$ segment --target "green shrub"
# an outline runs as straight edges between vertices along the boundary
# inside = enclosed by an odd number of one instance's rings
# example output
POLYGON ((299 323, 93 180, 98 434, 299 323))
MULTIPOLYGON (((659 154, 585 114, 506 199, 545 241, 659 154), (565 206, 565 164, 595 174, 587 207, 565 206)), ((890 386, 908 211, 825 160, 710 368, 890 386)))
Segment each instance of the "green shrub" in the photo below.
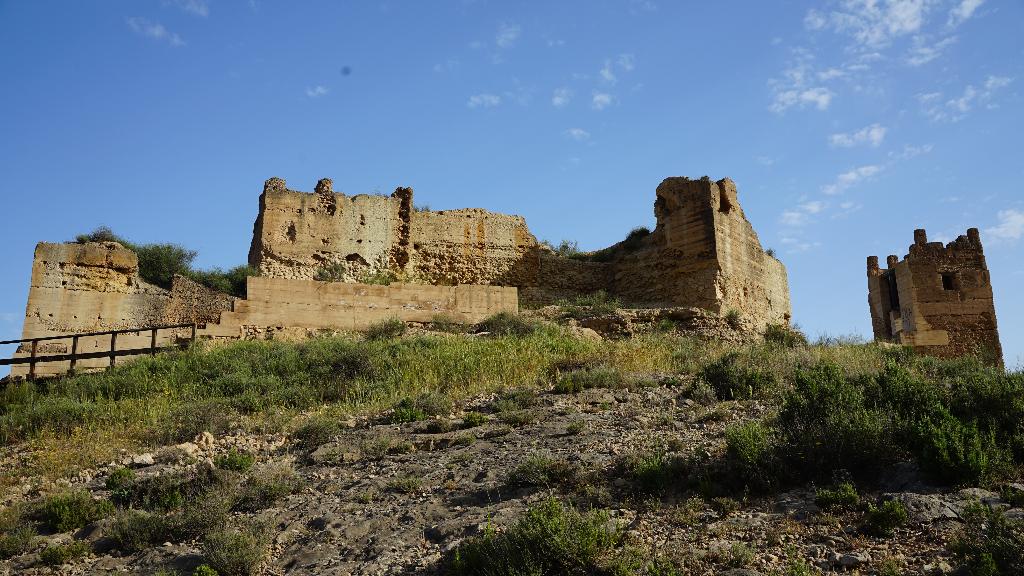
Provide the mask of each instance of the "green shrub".
POLYGON ((332 262, 321 265, 316 271, 314 275, 314 280, 322 282, 338 282, 343 281, 348 273, 348 265, 344 262, 332 262))
POLYGON ((500 312, 485 319, 476 325, 476 332, 485 332, 495 336, 526 336, 534 332, 537 328, 536 324, 515 314, 504 312, 500 312))
POLYGON ((111 500, 115 502, 126 502, 129 498, 135 478, 134 472, 130 469, 124 466, 113 469, 105 482, 105 488, 111 492, 111 500))
POLYGON ((235 505, 238 510, 255 511, 269 507, 282 498, 298 491, 303 485, 302 480, 291 465, 284 463, 276 463, 266 465, 254 471, 241 488, 241 492, 235 505))
POLYGON ((519 410, 521 411, 509 412, 504 412, 500 413, 499 418, 501 422, 509 426, 518 427, 525 426, 533 423, 537 420, 537 415, 534 411, 528 410, 519 410))
POLYGON ((534 454, 529 456, 518 465, 510 474, 506 483, 511 486, 528 486, 547 487, 561 485, 570 485, 576 482, 580 474, 579 468, 564 460, 555 459, 543 454, 534 454))
POLYGON ((472 411, 464 414, 462 421, 462 428, 467 429, 482 426, 488 422, 488 416, 479 412, 472 411))
POLYGON ((553 250, 556 255, 567 258, 573 258, 583 254, 580 250, 577 241, 563 240, 556 246, 547 240, 543 240, 541 244, 553 250))
POLYGON ((249 576, 255 574, 266 555, 268 544, 266 535, 262 530, 254 529, 229 529, 215 531, 207 535, 202 544, 202 553, 208 564, 221 576, 249 576))
POLYGON ((778 386, 773 374, 745 367, 739 365, 739 354, 731 351, 715 361, 704 366, 699 373, 699 378, 710 385, 718 399, 724 400, 752 398, 762 393, 774 390, 778 386))
POLYGON ((1003 457, 997 445, 994 431, 987 434, 980 432, 975 424, 964 424, 944 409, 939 409, 933 416, 925 418, 917 424, 916 428, 918 460, 923 470, 941 482, 954 483, 977 484, 989 477, 995 469, 1001 468, 1003 457))
POLYGON ((455 549, 449 560, 448 573, 454 576, 500 576, 572 574, 601 574, 603 565, 621 539, 621 532, 603 511, 583 514, 552 499, 530 509, 523 518, 502 532, 489 529, 479 536, 466 540, 455 549))
POLYGON ((43 563, 48 566, 59 566, 70 562, 86 555, 91 551, 91 547, 87 542, 81 541, 74 541, 68 544, 47 546, 40 554, 40 558, 43 563))
POLYGON ((255 458, 252 454, 234 449, 230 449, 228 453, 218 456, 214 461, 217 468, 241 472, 247 472, 254 464, 255 458))
POLYGON ((1024 574, 1024 521, 1007 519, 1002 510, 989 508, 980 504, 975 504, 967 508, 963 516, 965 524, 962 530, 950 547, 957 562, 971 575, 990 575, 994 576, 1024 574))
POLYGON ((686 461, 679 457, 670 455, 660 450, 628 456, 619 461, 616 467, 616 474, 629 481, 633 490, 643 495, 662 495, 681 491, 686 485, 688 474, 688 469, 686 461))
POLYGON ((322 445, 327 444, 342 432, 342 428, 340 424, 337 420, 323 417, 314 417, 306 422, 295 431, 292 435, 292 440, 300 450, 307 451, 312 451, 322 445))
POLYGON ((387 489, 391 491, 403 494, 412 494, 420 491, 423 484, 421 477, 410 475, 395 477, 387 482, 387 489))
POLYGON ((170 519, 160 514, 134 509, 129 509, 117 513, 105 532, 117 548, 127 553, 133 553, 157 544, 175 539, 175 531, 170 519))
POLYGON ((26 524, 17 526, 7 530, 0 536, 0 560, 5 560, 25 553, 30 550, 37 535, 36 529, 26 524))
POLYGON ((433 330, 456 334, 465 333, 468 329, 466 325, 453 317, 445 314, 436 314, 431 318, 430 326, 433 330))
POLYGON ((202 564, 193 571, 192 576, 219 576, 219 573, 213 568, 207 564, 202 564))
POLYGON ((440 416, 448 414, 451 410, 452 405, 450 399, 444 395, 433 391, 421 394, 414 398, 405 397, 394 406, 391 416, 391 421, 396 423, 413 422, 420 421, 432 416, 440 416))
POLYGON ((730 327, 734 329, 738 329, 742 326, 741 319, 742 319, 740 311, 735 309, 728 309, 724 315, 725 320, 730 327))
POLYGON ((863 474, 869 474, 893 460, 900 452, 894 444, 888 418, 883 412, 866 406, 862 387, 848 380, 836 365, 821 364, 809 369, 796 370, 793 390, 786 395, 776 425, 781 438, 779 452, 788 473, 794 481, 829 478, 835 470, 851 470, 863 474))
POLYGON ((832 488, 826 489, 820 489, 816 491, 815 504, 821 509, 826 511, 843 510, 852 510, 859 504, 860 498, 855 488, 852 484, 847 482, 839 484, 832 488))
POLYGON ((568 372, 560 376, 555 385, 554 389, 555 393, 577 393, 587 389, 598 388, 619 388, 624 384, 625 378, 617 369, 605 367, 596 367, 568 372))
POLYGON ((396 318, 392 318, 377 322, 369 326, 365 332, 366 338, 370 340, 384 340, 398 338, 406 332, 407 326, 403 320, 396 318))
POLYGON ((530 408, 536 405, 538 401, 536 390, 528 388, 516 388, 501 392, 491 404, 492 408, 497 412, 501 413, 518 411, 530 408))
POLYGON ((775 431, 760 422, 752 421, 729 426, 725 431, 728 459, 736 468, 737 474, 731 476, 737 479, 743 478, 749 487, 761 490, 771 487, 776 483, 779 475, 776 451, 775 431))
POLYGON ((359 283, 373 285, 389 285, 396 282, 400 279, 397 273, 387 267, 375 270, 365 270, 357 279, 359 283))
POLYGON ((563 308, 563 317, 580 319, 597 316, 601 316, 614 313, 620 306, 620 301, 603 290, 599 290, 590 294, 580 295, 568 300, 562 300, 557 303, 563 308))
POLYGON ((44 500, 39 511, 41 519, 46 525, 56 532, 64 532, 81 528, 91 523, 101 519, 113 512, 113 506, 108 500, 94 500, 89 492, 82 490, 78 490, 52 496, 44 500))
POLYGON ((248 265, 240 265, 225 271, 216 267, 209 270, 191 270, 183 275, 213 290, 243 298, 247 296, 247 278, 251 276, 259 276, 258 270, 248 265))
POLYGON ((888 500, 877 506, 869 503, 865 518, 865 531, 876 536, 889 537, 894 534, 895 529, 905 524, 909 520, 909 515, 905 506, 899 500, 888 500))
POLYGON ((778 344, 787 347, 806 346, 808 342, 806 335, 795 326, 790 326, 786 324, 771 324, 766 327, 764 337, 765 341, 778 344))
POLYGON ((571 421, 567 426, 567 434, 574 435, 578 435, 582 433, 586 428, 586 422, 583 418, 578 418, 571 421))

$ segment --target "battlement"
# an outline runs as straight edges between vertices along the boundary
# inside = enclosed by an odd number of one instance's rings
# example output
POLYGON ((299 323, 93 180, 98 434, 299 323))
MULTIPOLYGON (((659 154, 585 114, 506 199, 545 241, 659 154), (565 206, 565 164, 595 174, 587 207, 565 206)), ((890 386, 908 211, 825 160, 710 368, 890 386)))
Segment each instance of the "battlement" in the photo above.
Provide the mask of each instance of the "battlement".
POLYGON ((948 244, 929 242, 925 229, 914 230, 914 241, 901 261, 897 255, 888 255, 885 268, 880 268, 878 256, 867 257, 869 303, 875 340, 909 345, 927 354, 943 357, 951 357, 975 354, 994 364, 1002 364, 1002 354, 998 334, 991 282, 978 229, 972 228, 948 244))

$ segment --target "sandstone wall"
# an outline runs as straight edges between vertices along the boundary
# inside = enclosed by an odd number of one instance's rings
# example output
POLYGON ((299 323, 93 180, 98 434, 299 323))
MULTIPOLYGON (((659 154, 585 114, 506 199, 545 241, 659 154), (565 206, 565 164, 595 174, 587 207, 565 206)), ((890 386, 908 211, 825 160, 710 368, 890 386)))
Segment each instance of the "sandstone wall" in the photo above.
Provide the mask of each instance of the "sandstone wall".
MULTIPOLYGON (((176 277, 171 291, 143 282, 138 275, 138 260, 135 253, 114 242, 101 243, 39 243, 35 251, 29 294, 22 334, 23 339, 87 332, 140 328, 158 325, 206 321, 218 318, 221 311, 230 309, 233 297, 218 294, 186 278, 176 277)), ((138 333, 117 336, 117 349, 142 348, 150 345, 150 333, 138 333)), ((80 338, 78 351, 83 352, 107 351, 110 347, 110 336, 80 338)), ((39 343, 37 355, 71 353, 71 343, 70 339, 39 343)), ((37 365, 37 375, 47 375, 65 372, 69 363, 47 363, 37 365)), ((77 367, 83 369, 108 366, 107 359, 80 360, 77 367)), ((162 330, 158 335, 158 346, 174 341, 176 334, 162 330)), ((12 366, 12 376, 22 376, 28 373, 28 365, 12 366)), ((28 356, 31 348, 24 344, 14 356, 28 356)))
POLYGON ((199 335, 220 338, 248 338, 265 336, 269 333, 298 329, 312 331, 327 329, 350 331, 364 329, 374 323, 393 318, 414 322, 429 322, 439 313, 465 323, 475 323, 499 312, 517 313, 518 309, 517 289, 512 287, 473 285, 443 286, 406 284, 374 285, 340 282, 324 282, 283 278, 249 277, 247 287, 247 298, 236 302, 233 311, 222 313, 219 324, 207 326, 199 335))
POLYGON ((976 354, 996 364, 1002 364, 1002 353, 998 333, 991 282, 978 230, 973 228, 967 234, 944 246, 941 242, 928 243, 925 230, 915 230, 915 242, 902 262, 894 255, 887 258, 888 269, 879 269, 877 256, 868 258, 869 302, 875 339, 909 345, 926 354, 942 357, 956 357, 976 354))

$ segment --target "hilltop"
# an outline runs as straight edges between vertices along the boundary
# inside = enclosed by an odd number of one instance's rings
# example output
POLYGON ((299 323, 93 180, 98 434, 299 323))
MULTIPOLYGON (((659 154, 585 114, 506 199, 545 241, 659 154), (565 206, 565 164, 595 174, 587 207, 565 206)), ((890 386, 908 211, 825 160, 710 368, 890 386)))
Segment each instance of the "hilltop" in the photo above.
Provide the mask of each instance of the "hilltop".
POLYGON ((909 349, 831 338, 809 345, 797 331, 774 326, 764 338, 735 319, 720 318, 715 340, 697 336, 667 318, 645 325, 635 312, 612 311, 598 304, 544 309, 521 317, 499 315, 473 327, 442 320, 426 324, 380 323, 364 334, 328 334, 303 342, 261 341, 210 345, 134 361, 110 371, 48 381, 9 383, 3 392, 0 436, 3 440, 2 569, 8 573, 321 574, 809 574, 834 570, 865 574, 1017 574, 1024 560, 1024 485, 1019 484, 1024 453, 1024 377, 966 359, 951 361, 915 356, 909 349), (618 327, 614 338, 581 326, 618 327))

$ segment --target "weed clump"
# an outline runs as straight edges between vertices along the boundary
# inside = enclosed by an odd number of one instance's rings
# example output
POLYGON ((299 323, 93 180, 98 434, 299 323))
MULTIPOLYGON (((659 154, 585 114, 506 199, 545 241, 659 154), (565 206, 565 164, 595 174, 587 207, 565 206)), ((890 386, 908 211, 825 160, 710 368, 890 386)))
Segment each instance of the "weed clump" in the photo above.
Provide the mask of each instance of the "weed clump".
POLYGON ((48 527, 57 532, 65 532, 78 529, 107 516, 113 512, 113 506, 109 500, 94 500, 89 492, 82 490, 77 490, 48 497, 42 504, 39 513, 41 519, 48 527))
POLYGON ((206 536, 202 544, 202 553, 208 564, 212 568, 221 576, 248 576, 255 574, 266 555, 268 543, 266 534, 261 529, 247 528, 245 529, 225 529, 212 532, 206 536))
POLYGON ((485 332, 495 336, 526 336, 536 331, 537 327, 535 323, 525 319, 518 315, 506 312, 500 312, 485 319, 476 325, 476 332, 481 333, 485 332))
POLYGON ((1008 519, 1002 510, 989 508, 977 503, 968 507, 963 516, 966 525, 950 547, 957 561, 971 575, 999 576, 1024 573, 1024 521, 1008 519))
POLYGON ((525 486, 548 487, 575 483, 580 474, 579 468, 564 460, 555 459, 543 454, 533 454, 520 463, 509 475, 506 483, 511 486, 525 486))
POLYGON ((772 343, 791 348, 799 346, 805 346, 809 343, 806 336, 797 326, 790 326, 786 324, 770 324, 765 328, 764 338, 766 342, 772 343))
POLYGON ((501 533, 489 527, 482 535, 469 539, 458 546, 450 557, 448 572, 454 576, 538 574, 585 574, 602 573, 622 538, 622 532, 611 522, 607 513, 598 511, 584 514, 555 500, 551 499, 529 510, 524 517, 501 533))
POLYGON ((905 506, 897 500, 888 500, 877 506, 869 503, 865 518, 865 531, 870 534, 883 537, 891 537, 897 528, 905 524, 909 520, 909 515, 905 506))
POLYGON ((397 338, 405 333, 407 328, 405 322, 397 318, 392 318, 375 323, 371 325, 366 329, 365 333, 368 340, 384 340, 397 338))
POLYGON ((739 354, 735 352, 730 352, 713 362, 705 366, 699 373, 699 378, 708 384, 714 392, 716 397, 721 400, 744 399, 752 398, 760 394, 774 390, 777 386, 777 381, 771 373, 745 367, 739 365, 739 354))
POLYGON ((218 456, 214 461, 215 467, 225 470, 229 470, 239 472, 247 472, 254 464, 255 458, 252 454, 234 449, 231 449, 228 453, 218 456))
POLYGON ((40 558, 43 563, 48 566, 59 566, 70 562, 86 555, 91 551, 91 547, 87 542, 79 541, 74 541, 67 544, 47 546, 40 554, 40 558))
POLYGON ((815 500, 815 504, 821 509, 827 511, 833 511, 852 510, 859 504, 860 498, 854 486, 849 482, 839 484, 832 488, 824 488, 816 491, 815 500))
POLYGON ((560 376, 555 384, 554 391, 561 394, 577 393, 587 389, 598 388, 620 388, 625 382, 625 378, 617 369, 605 367, 596 367, 572 371, 560 376))

